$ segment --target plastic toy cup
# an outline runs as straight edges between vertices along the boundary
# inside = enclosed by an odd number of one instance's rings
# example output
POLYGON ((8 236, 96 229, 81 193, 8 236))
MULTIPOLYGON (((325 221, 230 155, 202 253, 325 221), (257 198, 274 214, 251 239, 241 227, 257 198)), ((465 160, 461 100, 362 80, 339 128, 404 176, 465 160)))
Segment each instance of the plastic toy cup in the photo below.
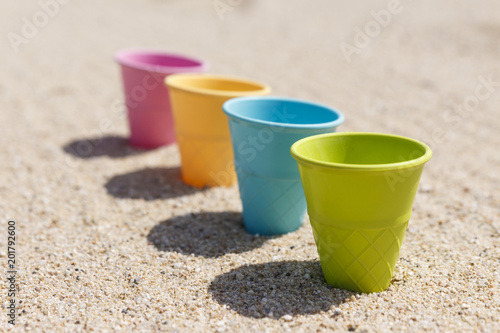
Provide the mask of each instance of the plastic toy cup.
POLYGON ((115 59, 121 66, 125 98, 128 114, 130 133, 130 144, 142 148, 153 148, 174 143, 175 139, 174 127, 168 92, 163 83, 166 76, 171 74, 183 72, 203 72, 209 67, 206 62, 189 57, 156 51, 136 50, 123 50, 115 53, 115 59))
POLYGON ((292 156, 297 160, 307 202, 308 212, 324 275, 327 283, 337 288, 366 293, 383 291, 389 286, 412 211, 412 207, 424 165, 431 158, 432 152, 428 146, 416 140, 394 135, 370 133, 337 133, 309 137, 296 142, 291 149, 292 156))
POLYGON ((230 128, 235 158, 235 163, 243 209, 244 222, 247 231, 253 234, 268 235, 284 234, 298 229, 302 224, 306 210, 306 203, 296 163, 290 155, 289 150, 293 143, 305 137, 321 133, 334 132, 345 118, 341 113, 323 105, 294 99, 278 97, 242 97, 230 100, 224 104, 223 108, 229 119, 230 128))
POLYGON ((211 75, 181 74, 168 77, 166 81, 171 96, 177 140, 181 156, 181 167, 182 179, 186 184, 201 188, 207 186, 232 186, 236 181, 230 135, 227 119, 222 110, 223 103, 229 99, 235 97, 249 95, 262 95, 270 93, 270 88, 264 84, 234 77, 211 75))

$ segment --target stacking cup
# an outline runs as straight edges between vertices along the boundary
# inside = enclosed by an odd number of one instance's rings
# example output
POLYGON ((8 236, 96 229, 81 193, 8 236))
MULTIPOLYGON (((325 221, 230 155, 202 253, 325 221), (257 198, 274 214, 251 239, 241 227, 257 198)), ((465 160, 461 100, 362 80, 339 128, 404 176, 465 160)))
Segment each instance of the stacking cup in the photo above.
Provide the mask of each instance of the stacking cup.
POLYGON ((230 128, 235 158, 235 163, 243 209, 243 216, 246 229, 252 234, 269 235, 284 234, 298 229, 302 224, 306 209, 306 203, 296 163, 290 155, 289 150, 293 143, 305 137, 321 133, 333 132, 343 122, 344 117, 341 113, 323 105, 294 99, 278 97, 243 97, 230 100, 224 104, 223 108, 229 119, 230 128))
POLYGON ((199 188, 207 186, 232 186, 236 181, 229 128, 227 120, 222 110, 223 103, 229 99, 235 97, 249 95, 262 95, 270 93, 270 88, 265 84, 233 77, 210 75, 181 74, 168 77, 165 81, 169 89, 173 110, 177 140, 181 157, 181 165, 182 178, 185 183, 199 188))
POLYGON ((366 293, 383 291, 389 286, 412 211, 412 207, 424 165, 431 157, 432 153, 428 146, 416 140, 394 135, 370 133, 337 133, 309 137, 296 142, 291 149, 292 156, 297 160, 307 202, 307 208, 324 275, 327 283, 337 288, 366 293))
POLYGON ((175 139, 174 127, 168 92, 163 83, 166 76, 174 73, 187 72, 204 72, 208 66, 206 62, 189 57, 156 51, 136 50, 123 50, 115 53, 115 59, 121 66, 124 91, 128 115, 130 131, 130 144, 142 148, 153 148, 174 143, 175 139))

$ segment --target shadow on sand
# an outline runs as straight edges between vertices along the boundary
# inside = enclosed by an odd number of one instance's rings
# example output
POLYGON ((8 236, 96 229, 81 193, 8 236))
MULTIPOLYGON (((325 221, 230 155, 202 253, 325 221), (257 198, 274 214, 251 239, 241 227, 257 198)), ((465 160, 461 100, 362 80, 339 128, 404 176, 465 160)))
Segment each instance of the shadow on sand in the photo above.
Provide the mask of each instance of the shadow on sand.
POLYGON ((250 251, 261 246, 272 237, 260 237, 249 234, 245 231, 241 213, 233 212, 208 212, 206 213, 190 214, 169 219, 160 223, 153 228, 148 236, 148 240, 161 251, 172 251, 188 255, 193 254, 209 258, 215 258, 230 253, 241 253, 250 251))
POLYGON ((180 168, 176 167, 172 168, 148 168, 120 175, 113 176, 105 185, 107 193, 117 198, 143 199, 148 201, 173 198, 192 194, 204 190, 189 186, 183 183, 180 176, 180 168))
POLYGON ((244 316, 255 318, 264 318, 268 317, 278 319, 285 315, 310 315, 328 311, 333 306, 338 306, 355 293, 331 288, 325 282, 319 261, 283 261, 260 264, 248 265, 237 268, 216 277, 209 286, 209 292, 218 303, 224 305, 244 316))

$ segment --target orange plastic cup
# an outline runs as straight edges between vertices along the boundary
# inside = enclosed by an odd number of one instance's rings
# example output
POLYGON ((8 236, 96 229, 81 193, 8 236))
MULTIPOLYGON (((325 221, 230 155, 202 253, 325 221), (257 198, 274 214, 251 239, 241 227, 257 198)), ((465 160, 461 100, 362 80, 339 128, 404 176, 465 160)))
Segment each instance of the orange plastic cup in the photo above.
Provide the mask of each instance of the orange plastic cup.
POLYGON ((186 184, 201 188, 207 186, 232 186, 236 181, 236 174, 234 168, 234 157, 227 117, 223 114, 222 106, 225 101, 235 97, 255 95, 265 95, 270 93, 270 88, 265 84, 240 78, 224 76, 203 74, 175 74, 166 78, 165 82, 169 90, 174 119, 176 136, 181 156, 181 165, 182 179, 186 184))

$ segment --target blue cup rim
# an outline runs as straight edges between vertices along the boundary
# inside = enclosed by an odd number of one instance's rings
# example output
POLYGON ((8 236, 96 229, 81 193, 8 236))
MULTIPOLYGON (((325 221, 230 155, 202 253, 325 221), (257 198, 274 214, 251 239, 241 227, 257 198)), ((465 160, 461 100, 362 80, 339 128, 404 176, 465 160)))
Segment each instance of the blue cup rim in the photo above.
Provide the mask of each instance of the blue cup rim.
POLYGON ((304 129, 319 129, 335 127, 341 125, 344 121, 344 115, 339 111, 326 105, 305 100, 278 96, 244 96, 230 99, 223 104, 223 112, 229 117, 241 120, 246 122, 263 125, 280 127, 304 129), (272 101, 306 105, 324 109, 336 115, 338 117, 333 121, 309 124, 296 124, 276 122, 247 117, 234 113, 231 109, 234 104, 244 103, 252 101, 272 101))

